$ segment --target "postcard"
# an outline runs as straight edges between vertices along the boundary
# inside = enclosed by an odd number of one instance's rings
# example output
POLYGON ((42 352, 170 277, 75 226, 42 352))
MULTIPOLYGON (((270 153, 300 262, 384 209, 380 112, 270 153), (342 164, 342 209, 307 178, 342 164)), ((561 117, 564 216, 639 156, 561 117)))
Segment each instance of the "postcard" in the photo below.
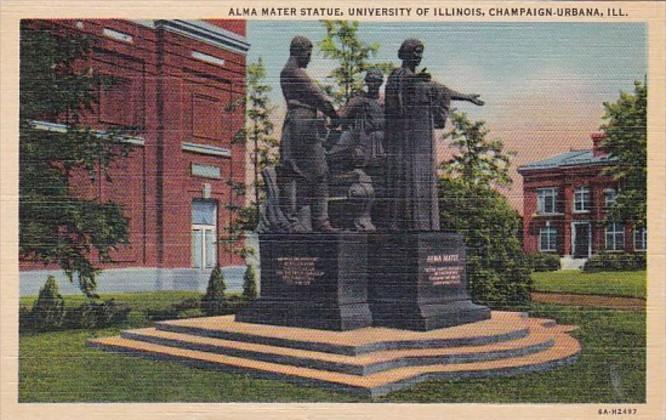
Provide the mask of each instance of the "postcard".
POLYGON ((185 3, 159 0, 134 2, 8 1, 2 5, 2 399, 1 418, 405 418, 662 418, 664 414, 664 232, 666 5, 662 2, 521 2, 198 1, 185 3))

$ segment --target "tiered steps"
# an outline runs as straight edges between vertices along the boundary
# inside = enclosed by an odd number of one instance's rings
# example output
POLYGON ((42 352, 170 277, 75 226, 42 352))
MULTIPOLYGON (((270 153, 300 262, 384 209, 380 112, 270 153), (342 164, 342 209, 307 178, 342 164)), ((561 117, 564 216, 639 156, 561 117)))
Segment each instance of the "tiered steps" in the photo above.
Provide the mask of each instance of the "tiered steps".
POLYGON ((507 375, 544 370, 574 361, 580 349, 579 342, 567 334, 576 327, 558 326, 551 320, 526 318, 525 314, 494 311, 490 320, 425 332, 409 331, 384 328, 367 328, 343 332, 283 327, 235 322, 233 316, 188 319, 155 323, 157 327, 125 331, 120 336, 91 340, 88 345, 106 350, 157 359, 175 360, 199 367, 254 373, 259 376, 377 396, 432 378, 451 378, 507 375))

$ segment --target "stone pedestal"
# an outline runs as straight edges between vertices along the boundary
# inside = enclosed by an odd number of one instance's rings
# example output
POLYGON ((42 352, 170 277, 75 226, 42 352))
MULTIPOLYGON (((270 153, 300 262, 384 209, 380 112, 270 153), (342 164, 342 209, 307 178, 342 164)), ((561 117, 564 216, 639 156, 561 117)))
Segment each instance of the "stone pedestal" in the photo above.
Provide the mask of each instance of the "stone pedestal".
POLYGON ((401 232, 369 234, 368 259, 369 284, 368 297, 374 325, 395 328, 425 331, 483 320, 490 318, 490 309, 473 303, 466 289, 465 266, 465 248, 462 235, 443 232, 401 232))
POLYGON ((367 292, 367 254, 368 246, 366 233, 309 233, 305 234, 259 234, 261 266, 261 297, 236 315, 236 321, 245 322, 333 330, 348 330, 371 326, 372 318, 369 310, 367 292))

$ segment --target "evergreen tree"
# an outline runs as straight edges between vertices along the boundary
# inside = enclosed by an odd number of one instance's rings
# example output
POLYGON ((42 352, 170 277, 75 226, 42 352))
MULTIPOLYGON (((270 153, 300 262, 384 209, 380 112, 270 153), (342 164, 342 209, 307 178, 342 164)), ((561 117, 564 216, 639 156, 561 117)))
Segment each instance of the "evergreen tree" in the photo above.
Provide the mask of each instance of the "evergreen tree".
POLYGON ((617 101, 613 103, 604 102, 605 113, 603 117, 605 121, 600 128, 606 135, 603 145, 608 151, 610 156, 618 159, 617 164, 609 166, 607 173, 611 174, 620 186, 615 203, 609 214, 609 219, 630 222, 645 226, 646 220, 647 194, 647 85, 636 80, 633 94, 621 92, 617 101))
POLYGON ((325 20, 322 22, 326 30, 326 35, 323 40, 317 43, 323 57, 337 61, 339 65, 332 70, 327 77, 333 80, 333 85, 324 86, 325 91, 331 96, 335 105, 344 105, 349 99, 363 91, 364 81, 364 72, 371 67, 377 67, 388 73, 394 66, 389 63, 379 63, 373 64, 369 62, 370 57, 375 57, 380 47, 379 43, 367 44, 359 39, 358 35, 359 21, 325 20))
POLYGON ((201 306, 204 313, 209 316, 219 315, 223 313, 225 305, 225 293, 226 287, 223 274, 218 264, 216 267, 211 272, 206 293, 202 299, 201 306))
POLYGON ((272 114, 275 108, 272 104, 268 95, 272 88, 265 82, 266 72, 261 56, 256 62, 247 66, 247 104, 246 108, 247 124, 247 137, 253 144, 252 161, 254 173, 254 205, 255 211, 254 220, 259 221, 260 204, 264 199, 265 192, 261 172, 265 167, 276 164, 279 142, 273 135, 274 126, 272 120, 272 114))
POLYGON ((511 160, 515 153, 503 151, 503 142, 498 139, 490 140, 486 138, 489 133, 484 121, 471 121, 465 112, 453 112, 451 116, 452 128, 444 134, 443 138, 450 141, 450 145, 458 150, 450 160, 443 163, 442 167, 447 175, 451 177, 460 178, 465 182, 475 185, 499 185, 506 186, 511 184, 511 179, 508 172, 511 160))
POLYGON ((256 299, 257 295, 256 273, 252 265, 247 265, 246 271, 244 275, 243 296, 246 300, 252 300, 256 299))
POLYGON ((109 130, 103 135, 79 124, 80 113, 91 110, 100 86, 114 83, 113 79, 102 79, 93 75, 85 63, 91 48, 90 41, 75 33, 55 35, 47 30, 38 28, 33 22, 25 20, 21 22, 20 41, 19 216, 19 252, 22 259, 59 264, 72 282, 77 274, 80 290, 90 298, 95 298, 96 277, 99 271, 90 260, 93 250, 105 261, 110 260, 109 251, 118 245, 128 243, 128 223, 119 204, 80 197, 73 194, 70 182, 75 171, 86 170, 92 182, 98 169, 109 179, 107 169, 114 159, 127 156, 129 145, 123 142, 121 130, 109 130), (47 131, 36 122, 43 120, 65 124, 47 131))
POLYGON ((51 275, 49 275, 43 287, 40 289, 38 297, 33 306, 30 316, 32 324, 36 330, 46 330, 57 329, 62 325, 65 315, 64 300, 59 291, 55 278, 51 275))

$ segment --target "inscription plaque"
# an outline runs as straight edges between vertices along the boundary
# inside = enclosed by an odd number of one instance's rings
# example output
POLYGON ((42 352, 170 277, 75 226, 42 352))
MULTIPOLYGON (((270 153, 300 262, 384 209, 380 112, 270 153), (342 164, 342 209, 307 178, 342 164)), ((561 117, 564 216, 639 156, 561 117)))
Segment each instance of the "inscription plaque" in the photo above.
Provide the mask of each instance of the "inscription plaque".
POLYGON ((464 259, 458 254, 439 254, 435 255, 428 255, 426 258, 425 265, 423 269, 427 276, 428 280, 431 284, 436 286, 443 285, 459 284, 462 282, 462 278, 464 271, 464 259))
POLYGON ((279 279, 288 284, 293 285, 302 285, 307 286, 311 284, 315 279, 324 275, 324 272, 316 269, 316 264, 319 259, 318 257, 279 257, 277 260, 277 265, 276 274, 279 279))

